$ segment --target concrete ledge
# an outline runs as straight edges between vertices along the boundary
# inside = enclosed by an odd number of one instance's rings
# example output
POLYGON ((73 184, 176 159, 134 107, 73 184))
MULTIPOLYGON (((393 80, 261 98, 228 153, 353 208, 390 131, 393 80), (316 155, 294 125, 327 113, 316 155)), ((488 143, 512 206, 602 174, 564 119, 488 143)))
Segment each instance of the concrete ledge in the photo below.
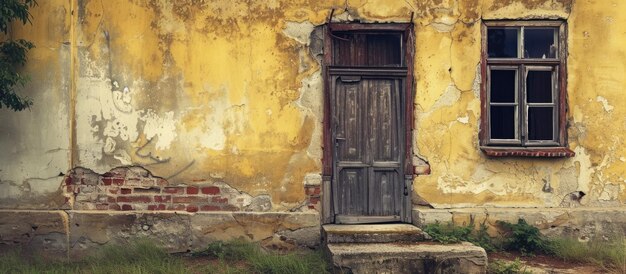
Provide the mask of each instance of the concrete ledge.
POLYGON ((389 243, 367 244, 329 244, 327 247, 336 273, 486 273, 487 259, 486 252, 481 248, 468 243, 449 245, 416 243, 408 244, 389 243))
POLYGON ((609 208, 467 208, 445 209, 413 209, 413 223, 420 227, 430 223, 441 222, 441 223, 452 222, 458 225, 466 225, 472 223, 478 227, 481 223, 487 225, 489 233, 494 236, 498 234, 496 222, 500 220, 515 223, 521 218, 530 224, 539 228, 544 235, 553 236, 563 236, 576 237, 582 240, 597 237, 608 237, 625 235, 626 229, 626 207, 613 207, 609 208))
POLYGON ((0 210, 0 249, 11 249, 20 247, 27 251, 39 251, 47 256, 67 256, 71 258, 77 258, 90 254, 102 246, 110 244, 122 245, 139 238, 150 239, 170 252, 184 252, 202 249, 212 242, 222 240, 228 240, 242 237, 247 240, 253 241, 270 248, 289 249, 298 246, 317 247, 321 242, 319 214, 315 212, 209 212, 195 213, 172 211, 76 211, 72 210, 61 211, 0 210))
POLYGON ((322 225, 322 231, 325 243, 377 243, 400 242, 415 242, 424 240, 424 233, 418 228, 409 224, 378 224, 374 225, 322 225))

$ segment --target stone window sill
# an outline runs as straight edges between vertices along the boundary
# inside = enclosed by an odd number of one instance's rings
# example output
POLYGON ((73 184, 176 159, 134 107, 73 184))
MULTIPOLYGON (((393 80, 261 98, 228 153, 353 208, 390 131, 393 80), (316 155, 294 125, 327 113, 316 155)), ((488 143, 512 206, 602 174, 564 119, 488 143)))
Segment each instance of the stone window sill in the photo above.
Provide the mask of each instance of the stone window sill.
POLYGON ((481 150, 488 156, 493 157, 530 157, 553 158, 558 158, 571 157, 575 156, 575 152, 566 147, 527 147, 523 148, 517 147, 493 147, 481 146, 481 150))

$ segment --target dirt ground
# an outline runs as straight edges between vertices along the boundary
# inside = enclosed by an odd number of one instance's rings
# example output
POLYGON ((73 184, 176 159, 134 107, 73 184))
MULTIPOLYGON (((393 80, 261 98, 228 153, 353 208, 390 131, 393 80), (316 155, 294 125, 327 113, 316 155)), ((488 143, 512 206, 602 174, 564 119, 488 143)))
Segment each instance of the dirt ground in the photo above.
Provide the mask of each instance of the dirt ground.
POLYGON ((522 254, 511 252, 495 252, 491 253, 488 253, 489 262, 493 262, 495 260, 500 260, 509 262, 513 262, 518 257, 524 266, 524 270, 528 271, 534 274, 585 274, 626 273, 623 271, 612 268, 608 268, 593 264, 585 263, 568 262, 558 258, 544 255, 526 256, 522 256, 522 254))

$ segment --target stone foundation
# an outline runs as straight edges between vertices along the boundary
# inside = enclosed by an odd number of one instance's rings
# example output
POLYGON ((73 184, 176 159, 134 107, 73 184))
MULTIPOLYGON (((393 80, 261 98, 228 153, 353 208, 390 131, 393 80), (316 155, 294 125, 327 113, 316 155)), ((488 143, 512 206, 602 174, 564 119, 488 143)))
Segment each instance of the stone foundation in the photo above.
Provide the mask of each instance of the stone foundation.
POLYGON ((164 248, 169 252, 186 252, 204 249, 210 242, 242 238, 259 243, 264 246, 275 249, 290 249, 300 246, 314 248, 320 244, 320 228, 319 215, 315 213, 291 212, 269 212, 263 213, 241 212, 207 212, 191 213, 184 211, 144 212, 56 210, 52 211, 2 210, 0 214, 0 250, 9 250, 21 248, 28 253, 37 253, 44 256, 66 257, 74 259, 88 255, 102 246, 112 244, 123 245, 137 239, 147 239, 164 248))
POLYGON ((582 241, 593 239, 609 239, 626 235, 626 216, 623 207, 611 207, 609 208, 484 208, 434 209, 413 209, 413 223, 419 227, 436 222, 445 223, 452 222, 457 225, 464 225, 473 224, 477 229, 482 224, 487 225, 487 232, 493 236, 499 236, 500 232, 497 225, 497 221, 505 221, 516 224, 519 218, 523 219, 529 224, 539 228, 542 234, 549 236, 563 236, 577 238, 582 241))

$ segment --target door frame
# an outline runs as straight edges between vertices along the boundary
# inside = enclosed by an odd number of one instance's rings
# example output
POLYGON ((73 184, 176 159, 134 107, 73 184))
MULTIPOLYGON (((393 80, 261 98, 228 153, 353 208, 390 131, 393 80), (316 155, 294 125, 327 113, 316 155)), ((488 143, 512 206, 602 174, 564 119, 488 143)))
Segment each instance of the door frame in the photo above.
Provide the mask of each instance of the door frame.
POLYGON ((404 56, 406 67, 406 79, 403 98, 404 122, 404 165, 403 169, 405 191, 408 195, 403 195, 402 208, 400 222, 411 223, 411 217, 412 205, 411 201, 412 193, 412 186, 414 175, 414 167, 412 163, 412 133, 414 126, 414 79, 413 75, 414 67, 414 55, 415 41, 412 23, 387 23, 383 24, 377 23, 368 24, 362 23, 327 23, 324 28, 324 56, 322 64, 322 73, 324 77, 324 87, 323 106, 324 110, 323 125, 322 192, 322 223, 335 223, 335 215, 332 180, 333 182, 334 150, 331 110, 331 97, 332 93, 330 81, 331 77, 329 69, 332 63, 332 31, 380 31, 403 32, 403 40, 404 56))

